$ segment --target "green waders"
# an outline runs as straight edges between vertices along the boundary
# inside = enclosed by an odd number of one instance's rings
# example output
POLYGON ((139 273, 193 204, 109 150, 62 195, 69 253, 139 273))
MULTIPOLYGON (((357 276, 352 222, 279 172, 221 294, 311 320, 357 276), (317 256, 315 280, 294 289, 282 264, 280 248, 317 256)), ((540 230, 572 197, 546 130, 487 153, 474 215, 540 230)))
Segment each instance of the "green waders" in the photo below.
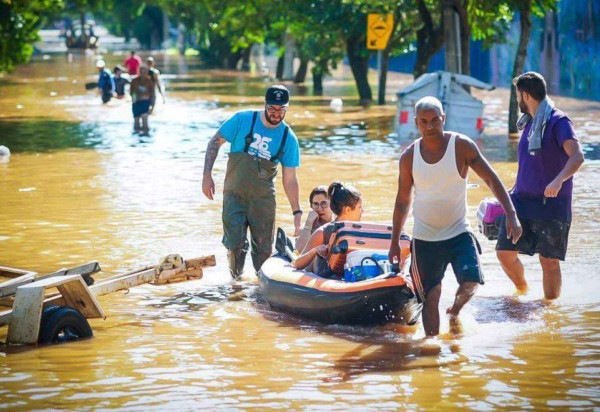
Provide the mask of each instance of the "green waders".
POLYGON ((264 262, 272 253, 274 234, 276 203, 274 182, 277 174, 277 163, 273 161, 280 156, 287 137, 288 129, 284 131, 281 146, 277 154, 270 159, 263 159, 249 154, 248 149, 252 140, 254 124, 258 113, 255 112, 250 133, 246 138, 246 146, 244 152, 230 153, 227 168, 224 187, 223 211, 222 215, 224 235, 222 243, 228 250, 229 271, 234 279, 239 279, 242 273, 248 248, 247 232, 249 227, 251 236, 251 254, 254 268, 257 272, 264 262))

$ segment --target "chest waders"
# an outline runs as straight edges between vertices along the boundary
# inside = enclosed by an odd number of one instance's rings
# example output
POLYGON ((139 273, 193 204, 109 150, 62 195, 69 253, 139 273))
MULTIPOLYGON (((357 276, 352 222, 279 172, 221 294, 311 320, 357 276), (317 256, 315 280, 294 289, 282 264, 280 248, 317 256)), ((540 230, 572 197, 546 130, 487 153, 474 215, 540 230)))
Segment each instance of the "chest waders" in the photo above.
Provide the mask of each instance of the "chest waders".
POLYGON ((245 138, 244 152, 230 153, 228 161, 224 185, 224 194, 222 218, 224 235, 222 243, 228 250, 229 271, 234 279, 238 279, 242 274, 248 247, 247 232, 249 227, 251 236, 251 254, 254 268, 257 272, 266 259, 271 256, 274 237, 274 231, 276 204, 274 181, 278 170, 276 161, 280 158, 287 139, 289 128, 285 127, 280 147, 276 155, 267 160, 247 153, 253 140, 253 132, 258 112, 254 112, 250 132, 245 138))

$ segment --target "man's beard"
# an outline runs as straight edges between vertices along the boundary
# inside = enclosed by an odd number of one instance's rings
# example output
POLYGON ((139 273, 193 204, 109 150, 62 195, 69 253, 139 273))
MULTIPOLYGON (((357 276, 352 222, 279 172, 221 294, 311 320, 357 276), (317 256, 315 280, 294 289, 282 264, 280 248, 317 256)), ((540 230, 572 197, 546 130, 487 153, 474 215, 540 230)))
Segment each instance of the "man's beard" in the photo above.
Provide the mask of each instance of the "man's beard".
POLYGON ((268 123, 275 126, 281 123, 283 119, 283 117, 278 121, 273 121, 270 116, 266 108, 265 110, 265 117, 268 123))
POLYGON ((524 102, 522 100, 519 104, 519 108, 522 114, 528 114, 528 109, 524 102))

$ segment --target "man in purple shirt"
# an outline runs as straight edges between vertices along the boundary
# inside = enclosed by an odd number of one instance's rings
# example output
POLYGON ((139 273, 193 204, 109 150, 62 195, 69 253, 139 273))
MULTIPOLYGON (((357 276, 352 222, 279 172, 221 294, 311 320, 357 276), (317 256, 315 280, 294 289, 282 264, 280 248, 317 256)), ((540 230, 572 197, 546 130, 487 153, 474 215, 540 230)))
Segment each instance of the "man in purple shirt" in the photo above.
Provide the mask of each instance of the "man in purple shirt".
POLYGON ((571 220, 571 210, 573 181, 572 177, 585 160, 571 121, 566 114, 554 107, 554 103, 547 95, 545 79, 538 72, 527 72, 513 79, 513 84, 516 88, 519 107, 523 114, 517 125, 523 128, 518 147, 518 171, 515 185, 511 197, 523 229, 523 234, 515 245, 507 238, 504 225, 500 226, 499 238, 496 246, 497 256, 505 272, 515 285, 520 293, 526 293, 528 289, 523 266, 518 256, 519 253, 533 255, 538 252, 543 275, 544 294, 546 299, 555 299, 560 296, 562 280, 560 261, 565 259, 571 220))

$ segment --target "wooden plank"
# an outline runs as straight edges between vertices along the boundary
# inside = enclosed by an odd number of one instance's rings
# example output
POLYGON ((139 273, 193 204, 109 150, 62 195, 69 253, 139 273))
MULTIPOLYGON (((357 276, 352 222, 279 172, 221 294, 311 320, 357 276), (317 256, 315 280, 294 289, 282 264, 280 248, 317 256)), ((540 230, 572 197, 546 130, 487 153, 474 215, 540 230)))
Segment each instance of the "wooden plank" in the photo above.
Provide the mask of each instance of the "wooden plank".
POLYGON ((193 269, 206 267, 211 266, 216 266, 216 259, 214 255, 210 255, 210 256, 201 257, 187 260, 185 260, 185 264, 187 269, 193 269))
POLYGON ((60 270, 51 273, 38 276, 38 279, 42 279, 50 277, 72 275, 76 274, 81 275, 93 274, 101 271, 100 265, 97 261, 93 261, 82 265, 71 268, 60 269, 60 270))
POLYGON ((7 325, 11 322, 12 318, 12 310, 7 310, 0 312, 0 327, 3 326, 7 325))
MULTIPOLYGON (((116 275, 98 282, 88 288, 95 297, 101 296, 121 290, 128 290, 129 288, 143 284, 150 283, 156 277, 154 266, 141 271, 134 271, 122 274, 116 275)), ((52 297, 46 299, 44 305, 45 307, 53 305, 66 305, 65 301, 61 295, 52 297)))
POLYGON ((195 269, 183 271, 169 275, 168 271, 161 272, 151 284, 159 285, 178 282, 195 279, 195 280, 203 278, 203 270, 204 269, 200 268, 195 269), (164 276, 168 275, 170 276, 164 276))
POLYGON ((36 275, 36 272, 30 271, 24 269, 12 268, 13 267, 0 266, 0 277, 12 278, 16 278, 23 275, 30 274, 36 275))
MULTIPOLYGON (((16 291, 39 288, 45 289, 53 287, 57 287, 61 295, 48 299, 43 299, 44 307, 55 305, 72 307, 80 311, 87 318, 107 318, 93 295, 89 287, 87 287, 80 275, 67 275, 69 276, 56 277, 44 279, 25 285, 20 286, 16 291), (47 301, 52 301, 52 304, 48 304, 47 301)), ((16 296, 13 311, 17 304, 16 296)))
POLYGON ((72 307, 78 310, 87 318, 101 318, 105 319, 106 317, 102 309, 89 289, 81 276, 76 276, 72 281, 60 284, 57 287, 64 299, 66 306, 72 307))
MULTIPOLYGON (((178 278, 185 279, 187 275, 191 278, 200 278, 202 274, 200 267, 209 266, 213 266, 217 263, 214 255, 187 260, 184 265, 174 269, 168 269, 162 270, 160 274, 156 275, 156 266, 147 266, 141 269, 119 274, 106 279, 100 280, 88 288, 93 295, 97 297, 122 290, 126 290, 139 285, 154 282, 158 279, 160 279, 158 284, 165 284, 173 279, 178 278), (187 270, 187 261, 193 269, 187 270)), ((65 302, 62 296, 56 296, 45 299, 44 306, 55 305, 64 305, 65 302)))
POLYGON ((9 296, 14 295, 18 287, 23 284, 29 283, 35 280, 35 274, 33 271, 32 273, 28 273, 1 283, 0 284, 0 297, 5 297, 9 296))
POLYGON ((35 277, 35 272, 31 272, 34 277, 24 275, 21 277, 4 282, 0 284, 0 297, 4 297, 14 295, 18 287, 22 285, 43 279, 62 276, 73 275, 79 275, 84 276, 99 272, 101 269, 99 263, 94 261, 76 267, 63 269, 58 271, 42 275, 35 277))
POLYGON ((8 328, 7 343, 12 344, 32 344, 37 343, 45 288, 43 287, 34 287, 30 288, 18 288, 15 297, 15 304, 12 311, 12 317, 8 328))

